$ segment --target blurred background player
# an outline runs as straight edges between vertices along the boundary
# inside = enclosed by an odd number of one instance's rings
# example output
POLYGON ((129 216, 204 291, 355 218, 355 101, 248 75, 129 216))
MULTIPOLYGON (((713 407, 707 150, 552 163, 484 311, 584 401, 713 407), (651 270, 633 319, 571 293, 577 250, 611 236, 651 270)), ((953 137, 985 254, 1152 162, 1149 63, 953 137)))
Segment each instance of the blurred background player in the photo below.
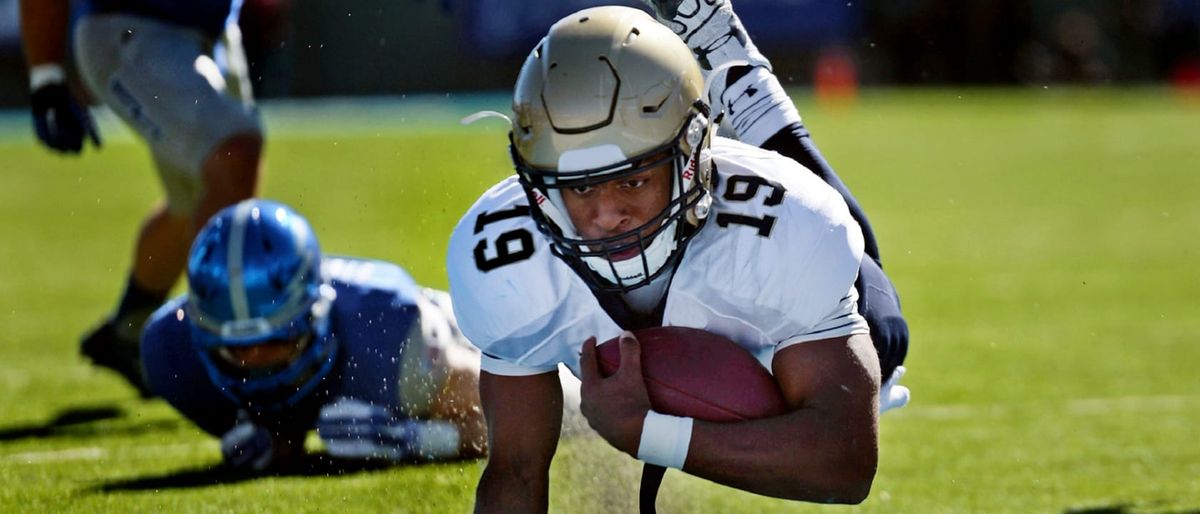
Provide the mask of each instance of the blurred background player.
POLYGON ((315 427, 331 457, 407 461, 478 456, 485 452, 485 430, 478 402, 478 352, 460 337, 446 293, 419 287, 401 267, 381 261, 323 256, 309 223, 290 208, 271 201, 247 200, 218 212, 199 233, 188 258, 189 293, 167 303, 152 316, 143 335, 142 356, 150 388, 207 433, 221 438, 224 461, 233 467, 259 470, 286 463, 302 454, 305 435, 315 427))
POLYGON ((147 316, 164 300, 183 269, 188 247, 199 226, 218 210, 255 194, 263 143, 261 121, 253 102, 236 20, 241 0, 202 0, 182 2, 155 0, 82 0, 72 33, 67 37, 72 17, 68 0, 20 0, 21 33, 31 81, 33 121, 37 137, 51 150, 72 155, 82 151, 86 137, 99 147, 100 140, 83 98, 74 97, 67 84, 67 41, 74 41, 74 60, 89 93, 116 113, 148 144, 167 199, 149 213, 141 226, 125 290, 114 311, 81 340, 81 353, 97 365, 117 371, 144 395, 148 394, 137 356, 138 335, 147 316))
POLYGON ((658 6, 676 35, 640 11, 621 7, 586 9, 560 20, 528 57, 515 86, 511 140, 517 175, 490 189, 466 215, 452 237, 448 259, 454 305, 464 332, 482 351, 481 395, 493 450, 478 487, 476 509, 481 512, 539 512, 547 510, 548 472, 558 438, 556 363, 566 363, 583 378, 582 411, 593 428, 613 446, 652 465, 672 467, 743 490, 801 501, 858 503, 868 495, 877 464, 877 414, 907 403, 907 389, 897 384, 908 335, 889 281, 863 254, 875 249, 851 214, 849 194, 813 146, 793 106, 725 3, 688 2, 686 6, 658 6), (734 423, 712 423, 653 412, 636 359, 626 360, 614 375, 602 379, 596 364, 595 341, 621 336, 622 355, 637 355, 637 338, 621 331, 663 325, 703 328, 733 339, 771 369, 793 411, 775 418, 734 423), (721 112, 740 141, 711 136, 721 112), (872 344, 870 317, 881 319, 883 344, 872 344))

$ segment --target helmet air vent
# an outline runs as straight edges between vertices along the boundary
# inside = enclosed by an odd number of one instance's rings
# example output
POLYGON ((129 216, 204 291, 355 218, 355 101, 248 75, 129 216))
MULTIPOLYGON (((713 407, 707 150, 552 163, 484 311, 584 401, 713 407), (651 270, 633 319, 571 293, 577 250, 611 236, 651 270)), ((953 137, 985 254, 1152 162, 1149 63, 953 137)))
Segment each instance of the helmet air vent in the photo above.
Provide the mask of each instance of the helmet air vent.
POLYGON ((670 97, 665 95, 659 103, 652 105, 647 105, 642 107, 642 112, 645 114, 654 114, 658 112, 665 104, 670 97))
POLYGON ((622 43, 622 46, 629 46, 633 44, 641 34, 639 28, 633 27, 622 43))

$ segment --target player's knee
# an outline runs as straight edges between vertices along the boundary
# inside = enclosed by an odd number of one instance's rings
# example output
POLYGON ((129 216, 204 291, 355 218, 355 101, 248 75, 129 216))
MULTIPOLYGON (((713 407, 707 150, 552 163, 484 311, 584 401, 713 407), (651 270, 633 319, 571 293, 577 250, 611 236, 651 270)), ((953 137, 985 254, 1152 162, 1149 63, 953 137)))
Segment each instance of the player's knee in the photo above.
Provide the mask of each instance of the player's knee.
POLYGON ((217 147, 218 150, 223 149, 228 153, 248 154, 252 154, 256 157, 261 151, 264 141, 261 133, 257 131, 247 131, 231 135, 220 142, 217 147))
POLYGON ((231 204, 243 199, 252 197, 257 184, 261 157, 264 144, 262 135, 256 132, 250 132, 232 136, 221 141, 208 156, 203 166, 203 176, 207 192, 227 200, 231 204))
POLYGON ((264 140, 261 134, 257 132, 244 132, 227 137, 218 143, 209 154, 205 163, 206 171, 215 170, 243 171, 246 169, 257 170, 264 144, 264 140))

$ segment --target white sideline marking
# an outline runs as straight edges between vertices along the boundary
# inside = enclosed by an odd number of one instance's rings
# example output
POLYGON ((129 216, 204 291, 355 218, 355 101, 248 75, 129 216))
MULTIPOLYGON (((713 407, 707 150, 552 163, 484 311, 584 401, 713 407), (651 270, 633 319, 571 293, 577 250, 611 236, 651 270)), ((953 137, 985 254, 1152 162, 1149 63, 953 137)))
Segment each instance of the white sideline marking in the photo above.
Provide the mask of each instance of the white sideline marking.
POLYGON ((106 450, 98 447, 84 447, 60 450, 37 452, 29 452, 13 454, 4 456, 4 460, 9 462, 29 464, 37 464, 51 462, 88 460, 98 460, 106 455, 106 450))
POLYGON ((1077 414, 1102 414, 1117 411, 1133 411, 1140 412, 1147 411, 1180 410, 1200 402, 1200 398, 1189 396, 1157 396, 1141 397, 1132 396, 1123 397, 1092 399, 1082 399, 1070 401, 1067 406, 1069 412, 1077 414))
MULTIPOLYGON (((1132 396, 1067 400, 1063 402, 1048 402, 1038 405, 1039 409, 1060 404, 1066 413, 1074 415, 1097 415, 1124 412, 1146 412, 1182 410, 1200 405, 1200 396, 1164 395, 1162 396, 1132 396)), ((930 419, 954 419, 1008 417, 1018 412, 1026 412, 1033 402, 1019 403, 979 404, 929 405, 911 404, 895 411, 899 417, 910 417, 930 419)), ((884 420, 891 414, 884 414, 884 420)))
POLYGON ((123 459, 134 458, 158 458, 167 455, 189 453, 200 447, 212 447, 215 451, 218 447, 216 440, 193 443, 187 443, 153 446, 126 447, 121 449, 93 447, 84 447, 35 452, 24 452, 0 456, 0 462, 5 462, 19 464, 37 464, 57 462, 100 460, 108 456, 110 452, 120 455, 123 459))

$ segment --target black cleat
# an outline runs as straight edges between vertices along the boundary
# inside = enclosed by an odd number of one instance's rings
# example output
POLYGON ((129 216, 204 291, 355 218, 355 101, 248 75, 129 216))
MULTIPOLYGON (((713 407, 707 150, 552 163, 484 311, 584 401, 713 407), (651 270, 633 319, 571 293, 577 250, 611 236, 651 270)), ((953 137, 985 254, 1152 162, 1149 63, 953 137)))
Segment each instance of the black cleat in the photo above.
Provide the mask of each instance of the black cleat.
POLYGON ((109 369, 119 374, 138 391, 141 397, 145 399, 158 396, 150 389, 141 363, 139 341, 120 337, 113 319, 108 319, 84 336, 81 342, 80 353, 95 365, 109 369))

